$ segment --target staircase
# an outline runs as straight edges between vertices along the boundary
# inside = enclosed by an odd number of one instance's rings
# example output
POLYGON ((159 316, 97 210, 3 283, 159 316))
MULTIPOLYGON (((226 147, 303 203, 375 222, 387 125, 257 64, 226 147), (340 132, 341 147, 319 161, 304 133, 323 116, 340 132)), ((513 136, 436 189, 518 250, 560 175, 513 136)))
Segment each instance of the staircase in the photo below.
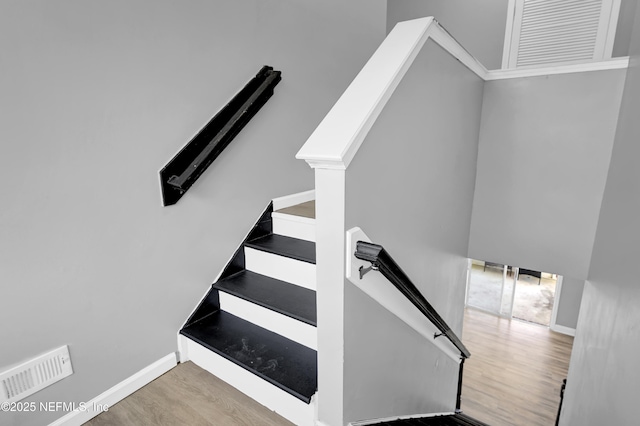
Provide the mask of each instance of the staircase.
MULTIPOLYGON (((263 405, 299 426, 313 426, 317 417, 317 375, 315 204, 314 191, 273 199, 179 333, 181 362, 189 360, 223 380, 263 405)), ((444 425, 487 426, 461 413, 442 413, 429 415, 407 416, 350 423, 350 425, 444 425)), ((383 273, 388 262, 381 257, 375 262, 383 273)))
POLYGON ((204 298, 181 330, 179 338, 183 361, 188 359, 222 379, 257 401, 298 425, 314 425, 317 384, 317 351, 315 278, 315 228, 313 191, 275 200, 268 207, 204 298))

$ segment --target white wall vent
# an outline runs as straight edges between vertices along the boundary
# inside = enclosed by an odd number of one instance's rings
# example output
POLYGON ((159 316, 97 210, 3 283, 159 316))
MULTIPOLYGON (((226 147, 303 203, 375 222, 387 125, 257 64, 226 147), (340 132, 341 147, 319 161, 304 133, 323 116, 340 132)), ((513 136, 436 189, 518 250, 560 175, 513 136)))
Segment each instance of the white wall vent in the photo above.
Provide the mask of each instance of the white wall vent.
POLYGON ((599 61, 611 58, 620 7, 620 0, 510 0, 509 5, 503 57, 503 69, 513 68, 599 61))
POLYGON ((69 354, 68 346, 65 345, 10 369, 0 373, 0 402, 11 402, 18 401, 29 396, 50 385, 72 374, 73 371, 69 354))

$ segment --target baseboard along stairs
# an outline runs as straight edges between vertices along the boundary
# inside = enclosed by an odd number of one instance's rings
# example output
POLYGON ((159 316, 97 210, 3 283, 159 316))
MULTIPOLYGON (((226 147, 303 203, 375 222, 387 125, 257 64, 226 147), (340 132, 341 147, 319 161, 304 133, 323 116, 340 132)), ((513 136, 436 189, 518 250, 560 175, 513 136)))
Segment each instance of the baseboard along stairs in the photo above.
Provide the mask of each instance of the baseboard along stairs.
POLYGON ((180 331, 179 340, 182 361, 190 360, 297 425, 314 425, 317 386, 317 351, 315 275, 315 206, 313 190, 300 194, 275 200, 269 205, 212 287, 180 331))

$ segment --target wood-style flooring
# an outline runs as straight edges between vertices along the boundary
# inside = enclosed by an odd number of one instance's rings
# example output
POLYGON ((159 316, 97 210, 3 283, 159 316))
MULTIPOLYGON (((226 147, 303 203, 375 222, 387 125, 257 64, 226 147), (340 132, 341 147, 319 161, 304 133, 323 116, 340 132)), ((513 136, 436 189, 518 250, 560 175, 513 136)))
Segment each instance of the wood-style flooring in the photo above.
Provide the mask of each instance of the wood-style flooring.
MULTIPOLYGON (((561 383, 567 374, 573 338, 553 332, 547 328, 514 320, 508 320, 467 308, 462 339, 472 355, 465 363, 462 396, 462 408, 464 413, 494 426, 554 426, 558 408, 561 383)), ((291 426, 292 424, 191 362, 187 362, 176 367, 85 424, 91 426, 171 426, 246 425, 291 426)))
POLYGON ((462 409, 464 413, 493 426, 551 426, 555 424, 560 397, 560 391, 563 380, 567 375, 573 341, 573 337, 554 332, 545 327, 514 320, 509 320, 471 309, 466 309, 462 340, 472 354, 465 362, 463 379, 462 400, 462 409))
POLYGON ((110 408, 85 424, 89 426, 206 426, 214 425, 235 426, 293 426, 290 422, 266 408, 211 374, 190 362, 186 362, 177 366, 168 372, 110 408))

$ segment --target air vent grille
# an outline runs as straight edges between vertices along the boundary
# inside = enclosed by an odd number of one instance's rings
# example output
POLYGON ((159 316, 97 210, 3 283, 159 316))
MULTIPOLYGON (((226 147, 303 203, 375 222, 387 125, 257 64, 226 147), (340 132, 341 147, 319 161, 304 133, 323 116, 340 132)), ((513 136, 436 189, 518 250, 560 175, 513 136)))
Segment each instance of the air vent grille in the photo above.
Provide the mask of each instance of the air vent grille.
POLYGON ((557 0, 547 0, 543 2, 538 0, 525 0, 521 29, 517 63, 517 67, 577 60, 591 60, 594 54, 602 5, 602 0, 581 0, 577 1, 557 0))
POLYGON ((11 402, 21 400, 50 385, 72 374, 73 371, 69 354, 68 346, 63 346, 8 370, 4 372, 0 373, 0 401, 6 401, 11 402))
POLYGON ((502 68, 510 68, 551 65, 556 64, 598 61, 610 58, 618 19, 620 0, 511 0, 511 18, 507 24, 507 34, 505 38, 505 60, 502 68))

